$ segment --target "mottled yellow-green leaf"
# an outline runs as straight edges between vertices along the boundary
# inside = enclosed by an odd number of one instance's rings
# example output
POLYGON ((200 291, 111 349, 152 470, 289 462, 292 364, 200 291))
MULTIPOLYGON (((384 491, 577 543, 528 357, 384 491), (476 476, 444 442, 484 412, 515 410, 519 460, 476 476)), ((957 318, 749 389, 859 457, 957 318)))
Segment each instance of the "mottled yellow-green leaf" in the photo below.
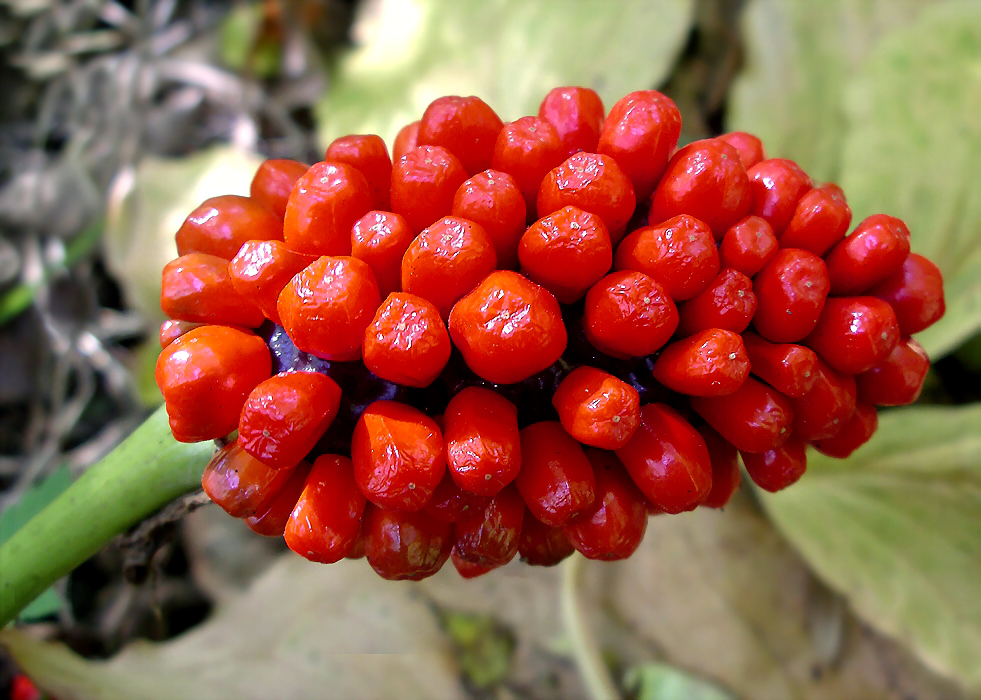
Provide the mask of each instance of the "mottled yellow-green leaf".
POLYGON ((839 177, 842 143, 847 128, 843 106, 845 84, 880 38, 894 28, 906 25, 926 6, 937 4, 935 0, 751 0, 744 11, 743 29, 746 40, 746 64, 731 91, 727 126, 732 130, 745 130, 761 136, 769 155, 795 159, 815 180, 832 181, 839 177))
POLYGON ((834 460, 811 453, 808 473, 798 484, 778 494, 764 496, 764 504, 777 525, 819 575, 843 595, 858 614, 878 628, 910 645, 931 667, 957 678, 973 690, 981 690, 981 449, 981 405, 958 408, 912 408, 883 414, 876 437, 847 460, 834 460))
POLYGON ((946 277, 947 312, 945 318, 918 338, 933 357, 944 355, 981 328, 981 118, 981 4, 969 0, 958 2, 950 1, 924 12, 915 22, 884 37, 848 87, 846 104, 850 127, 844 146, 841 182, 857 219, 873 213, 884 212, 903 218, 911 229, 914 249, 937 263, 946 277))
POLYGON ((550 88, 560 85, 583 85, 597 89, 608 107, 626 92, 654 87, 663 80, 684 43, 691 21, 693 0, 539 0, 382 0, 365 5, 354 32, 358 46, 341 60, 332 83, 317 111, 324 143, 346 133, 378 133, 390 143, 400 126, 419 118, 430 101, 444 94, 479 95, 506 120, 537 113, 538 105, 550 88))

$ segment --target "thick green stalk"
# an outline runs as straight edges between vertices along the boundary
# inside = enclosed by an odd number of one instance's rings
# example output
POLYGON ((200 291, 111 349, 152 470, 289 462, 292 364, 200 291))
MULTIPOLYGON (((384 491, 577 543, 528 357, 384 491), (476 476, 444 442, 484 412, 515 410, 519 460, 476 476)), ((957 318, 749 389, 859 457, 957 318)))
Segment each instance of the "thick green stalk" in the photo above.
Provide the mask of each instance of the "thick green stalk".
POLYGON ((181 495, 199 486, 203 469, 213 451, 212 443, 181 444, 171 437, 166 412, 162 406, 111 453, 91 468, 55 500, 35 516, 0 547, 0 627, 4 626, 48 587, 94 554, 108 541, 127 530, 181 495))

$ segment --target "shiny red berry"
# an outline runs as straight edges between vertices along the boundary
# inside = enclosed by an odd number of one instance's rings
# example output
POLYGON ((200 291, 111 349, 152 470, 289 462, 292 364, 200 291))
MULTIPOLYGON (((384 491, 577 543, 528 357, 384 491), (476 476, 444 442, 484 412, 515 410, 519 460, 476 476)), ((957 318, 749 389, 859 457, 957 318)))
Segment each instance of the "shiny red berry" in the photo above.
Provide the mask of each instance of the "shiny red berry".
POLYGON ((516 478, 522 464, 517 409, 510 401, 488 389, 480 387, 468 387, 457 393, 448 403, 444 416, 444 433, 447 463, 451 477, 458 486, 469 492, 491 497, 516 478))
POLYGON ((548 525, 563 526, 586 513, 595 501, 596 493, 596 482, 592 467, 578 442, 568 435, 558 421, 544 421, 527 426, 520 432, 522 466, 515 483, 530 512, 539 520, 548 525))
POLYGON ((666 513, 678 513, 694 509, 711 491, 712 473, 710 458, 704 441, 697 431, 675 410, 664 404, 648 404, 641 407, 641 423, 629 442, 615 452, 642 493, 655 506, 666 513))
POLYGON ((748 176, 736 149, 727 143, 716 138, 691 142, 673 155, 653 195, 649 216, 649 223, 655 225, 680 214, 688 214, 708 225, 712 230, 716 239, 720 241, 727 230, 748 215, 752 201, 748 176))
POLYGON ((812 253, 797 249, 782 249, 755 275, 753 288, 757 301, 757 310, 753 318, 753 326, 765 339, 778 343, 794 343, 802 340, 814 330, 830 290, 827 269, 823 260, 812 253))
POLYGON ((322 455, 315 460, 299 497, 284 530, 285 541, 291 550, 311 561, 322 563, 333 563, 348 556, 354 547, 360 533, 362 516, 366 506, 366 500, 355 482, 351 461, 346 457, 335 455, 322 455))
POLYGON ((836 295, 851 295, 864 293, 871 287, 899 271, 910 252, 910 232, 903 221, 895 217, 880 214, 871 216, 860 222, 853 232, 834 246, 825 257, 832 293, 836 295))
POLYGON ((794 419, 794 410, 789 399, 770 387, 749 377, 736 392, 724 396, 708 397, 692 397, 690 401, 692 408, 723 437, 742 452, 763 452, 781 446, 789 437, 794 419))
POLYGON ((655 226, 644 227, 628 235, 617 248, 614 260, 615 270, 636 270, 651 276, 661 284, 675 302, 692 299, 709 286, 720 270, 719 255, 711 229, 704 223, 688 215, 680 215, 655 226))
POLYGON ((445 472, 446 464, 443 436, 435 422, 416 408, 394 401, 381 400, 370 404, 364 411, 358 421, 351 439, 351 454, 357 485, 370 501, 381 508, 406 512, 421 510, 433 495, 445 472))
POLYGON ((581 366, 570 373, 559 385, 552 398, 552 404, 556 409, 563 427, 574 438, 582 443, 607 450, 612 450, 623 446, 631 438, 639 423, 639 396, 637 390, 622 380, 604 371, 588 366, 581 366))
POLYGON ((585 453, 593 466, 596 479, 596 500, 592 508, 580 518, 565 527, 565 533, 576 550, 589 559, 610 561, 625 559, 634 553, 640 545, 646 531, 648 516, 646 499, 634 483, 618 458, 613 453, 589 448, 585 453))
POLYGON ((653 375, 660 383, 674 391, 692 396, 718 396, 735 393, 749 376, 750 366, 742 340, 738 333, 717 328, 711 328, 667 345, 662 351, 654 364, 653 375))
POLYGON ((757 486, 769 492, 776 492, 788 487, 800 479, 806 470, 807 462, 806 450, 807 442, 795 435, 791 435, 787 441, 779 447, 756 453, 742 453, 743 462, 750 477, 757 486))

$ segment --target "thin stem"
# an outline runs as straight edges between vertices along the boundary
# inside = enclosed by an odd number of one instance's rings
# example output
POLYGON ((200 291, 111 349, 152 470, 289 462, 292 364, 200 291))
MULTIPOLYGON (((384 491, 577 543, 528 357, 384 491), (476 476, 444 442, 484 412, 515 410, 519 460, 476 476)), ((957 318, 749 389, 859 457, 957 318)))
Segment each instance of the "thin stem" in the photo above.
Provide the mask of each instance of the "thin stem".
POLYGON ((574 656, 591 700, 620 700, 620 695, 605 663, 600 649, 587 623, 579 596, 579 588, 582 571, 582 563, 586 560, 580 554, 574 553, 563 565, 563 574, 561 592, 561 610, 567 633, 571 642, 574 656))
POLYGON ((212 443, 181 444, 172 439, 165 410, 161 407, 111 453, 92 467, 70 487, 28 522, 0 547, 0 627, 4 626, 43 591, 94 554, 112 538, 126 531, 182 494, 199 487, 203 470, 213 450, 212 443))

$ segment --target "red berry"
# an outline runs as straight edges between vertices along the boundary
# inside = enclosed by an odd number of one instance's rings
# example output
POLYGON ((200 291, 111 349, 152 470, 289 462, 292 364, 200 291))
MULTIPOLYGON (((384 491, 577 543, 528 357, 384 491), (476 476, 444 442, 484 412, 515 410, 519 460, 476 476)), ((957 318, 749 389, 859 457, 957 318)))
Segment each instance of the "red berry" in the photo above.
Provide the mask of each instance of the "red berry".
POLYGON ((360 357, 365 330, 369 326, 381 300, 374 276, 367 264, 356 258, 324 256, 298 273, 282 291, 278 300, 277 309, 285 329, 298 349, 328 360, 353 360, 360 357))
POLYGON ((937 266, 926 258, 915 253, 909 253, 901 268, 870 288, 866 293, 884 300, 891 305, 896 315, 901 334, 906 337, 924 330, 942 317, 945 311, 945 303, 942 274, 937 266))
POLYGON ((468 387, 457 393, 448 404, 444 415, 447 464, 453 480, 461 488, 471 493, 487 496, 495 495, 516 477, 521 467, 520 439, 516 407, 508 400, 488 389, 480 387, 468 387))
POLYGON ((835 369, 846 374, 855 374, 866 371, 885 358, 899 340, 899 329, 894 312, 889 304, 874 297, 832 297, 827 299, 816 327, 803 343, 814 350, 835 369))
POLYGON ((283 486, 275 495, 271 502, 265 510, 245 518, 245 522, 252 531, 260 535, 268 537, 282 537, 293 510, 303 490, 311 466, 303 461, 298 467, 290 471, 289 478, 283 486))
POLYGON ((282 226, 284 241, 289 248, 297 252, 313 255, 348 256, 351 251, 351 230, 354 223, 369 211, 376 208, 376 199, 367 180, 356 168, 341 162, 321 162, 313 165, 295 184, 290 196, 282 226))
POLYGON ((237 291, 230 278, 228 260, 217 256, 201 253, 189 253, 170 261, 164 268, 162 275, 161 298, 161 309, 173 319, 193 322, 241 326, 251 328, 259 327, 264 319, 262 311, 247 297, 237 291))
POLYGON ((787 228, 780 237, 780 246, 786 248, 797 248, 807 250, 819 256, 824 256, 829 249, 844 237, 851 222, 852 214, 841 188, 834 184, 830 183, 812 189, 801 198, 787 228))
POLYGON ((586 454, 594 468, 597 485, 597 498, 592 509, 579 519, 565 527, 566 534, 573 546, 588 559, 601 560, 622 560, 633 554, 642 542, 646 530, 648 518, 646 499, 633 482, 620 461, 613 453, 589 448, 586 454))
POLYGON ((611 157, 594 153, 581 152, 573 155, 549 172, 543 180, 537 196, 537 212, 539 217, 543 217, 570 205, 591 213, 602 219, 614 245, 621 240, 635 209, 636 200, 631 182, 611 157))
POLYGON ((558 413, 563 428, 575 439, 585 444, 608 450, 616 449, 623 446, 631 438, 639 423, 639 396, 637 390, 617 377, 593 367, 581 366, 569 374, 559 385, 552 397, 552 403, 558 413))
POLYGON ((565 432, 558 421, 544 421, 527 426, 520 433, 522 466, 515 483, 531 514, 546 525, 563 526, 586 513, 595 501, 596 485, 593 469, 579 444, 565 432))
POLYGON ((622 241, 615 254, 614 265, 616 270, 636 270, 651 276, 661 284, 673 300, 677 302, 693 298, 708 287, 720 270, 719 255, 711 229, 704 223, 688 215, 680 215, 658 225, 645 227, 633 232, 622 241))
POLYGON ((381 508, 408 512, 421 510, 429 500, 444 474, 446 465, 443 435, 433 420, 413 407, 393 401, 382 400, 370 404, 361 415, 351 439, 351 453, 357 485, 370 501, 381 508))
POLYGON ((467 513, 455 525, 455 548, 460 558, 472 563, 496 566, 500 566, 508 562, 517 554, 520 534, 526 508, 519 493, 512 484, 490 498, 483 509, 473 509, 467 513))
POLYGON ((749 180, 736 148, 719 139, 707 139, 690 143, 678 151, 671 159, 654 193, 649 214, 649 223, 654 225, 681 214, 687 214, 707 224, 712 230, 716 239, 720 241, 726 231, 749 214, 751 199, 749 180))
POLYGON ((614 104, 604 123, 596 150, 613 158, 632 182, 638 202, 646 200, 654 190, 678 141, 681 131, 681 114, 672 100, 657 91, 647 90, 629 93, 614 104))
POLYGON ((546 288, 562 303, 572 303, 583 297, 588 289, 609 271, 613 261, 613 247, 606 227, 599 217, 573 206, 567 206, 533 223, 519 240, 518 255, 522 270, 528 278, 546 288))
POLYGON ((451 551, 450 560, 454 567, 463 579, 473 579, 488 573, 500 567, 495 564, 481 564, 473 563, 461 558, 455 546, 451 551))
POLYGON ((284 218, 289 197, 295 183, 307 170, 309 166, 298 161, 285 159, 268 159, 263 162, 256 171, 250 186, 250 198, 264 206, 278 216, 280 220, 284 218))
POLYGON ((867 442, 876 431, 878 424, 877 411, 873 405, 858 400, 853 415, 842 427, 835 436, 813 442, 814 447, 823 454, 834 458, 843 459, 848 457, 859 447, 867 442))
POLYGON ((326 375, 314 372, 287 372, 275 375, 255 387, 244 404, 238 424, 238 442, 248 453, 274 469, 283 469, 295 466, 312 450, 336 416, 341 399, 341 388, 326 375))
POLYGON ((225 326, 206 325, 193 329, 164 348, 157 360, 155 374, 156 382, 166 401, 171 430, 176 440, 183 442, 195 442, 223 437, 236 429, 241 409, 252 389, 271 375, 271 358, 265 343, 257 336, 225 326))
POLYGON ((421 123, 417 120, 402 127, 398 132, 393 143, 393 163, 397 163, 405 155, 416 148, 418 145, 418 135, 421 123))
POLYGON ((749 377, 737 391, 729 395, 713 397, 694 397, 690 399, 691 406, 711 427, 742 452, 762 452, 779 447, 788 439, 794 419, 794 409, 788 399, 774 389, 749 377))
POLYGON ((566 156, 570 156, 579 151, 595 152, 604 120, 605 110, 600 96, 593 89, 580 87, 558 87, 551 90, 539 106, 538 117, 550 123, 559 134, 566 156))
POLYGON ((722 268, 732 268, 752 278, 777 252, 779 245, 771 227, 767 221, 757 216, 748 216, 733 226, 724 234, 719 249, 720 260, 722 268))
POLYGON ((752 199, 750 213, 766 219, 779 239, 792 219, 800 200, 812 187, 812 181, 796 163, 788 159, 774 158, 760 162, 748 169, 752 199))
POLYGON ((418 145, 431 145, 440 146, 457 156, 469 176, 490 168, 498 135, 503 127, 503 123, 494 110, 478 97, 445 96, 437 99, 428 106, 421 119, 417 138, 418 145))
POLYGON ((712 487, 707 497, 702 501, 701 506, 713 508, 722 508, 729 502, 741 483, 741 474, 739 463, 738 450, 709 425, 699 426, 698 431, 704 440, 709 453, 712 470, 712 487))
POLYGON ((712 328, 669 344, 664 348, 654 364, 653 375, 661 384, 677 392, 694 396, 718 396, 735 393, 749 376, 750 364, 740 334, 717 328, 712 328))
POLYGON ((644 496, 657 508, 667 513, 678 513, 694 509, 711 491, 712 473, 710 459, 704 440, 692 426, 673 409, 663 404, 648 404, 640 408, 640 425, 629 442, 615 452, 644 496))
POLYGON ((365 545, 365 555, 372 568, 382 577, 389 580, 420 580, 433 575, 440 569, 449 557, 453 544, 453 525, 436 520, 422 512, 404 513, 383 510, 370 504, 366 507, 362 522, 362 529, 365 545))
POLYGON ((851 417, 855 409, 856 399, 856 384, 853 376, 836 371, 819 357, 815 369, 815 380, 812 388, 800 397, 791 399, 794 411, 794 432, 804 440, 810 442, 833 437, 851 417))
POLYGON ((807 463, 806 452, 807 443, 796 435, 791 435, 789 439, 780 447, 757 453, 742 453, 743 462, 750 477, 757 486, 769 492, 777 492, 791 485, 800 479, 806 470, 807 463))
POLYGON ((753 333, 747 332, 742 337, 750 363, 750 371, 758 377, 787 397, 800 398, 812 388, 817 378, 817 369, 818 357, 814 351, 801 345, 789 344, 774 344, 753 333))
POLYGON ((365 331, 362 356, 365 366, 378 377, 407 386, 426 387, 436 379, 446 364, 451 354, 451 345, 447 329, 436 307, 425 299, 408 293, 392 293, 379 307, 371 323, 365 331))
POLYGON ((863 402, 887 406, 902 406, 915 402, 919 396, 929 368, 929 358, 920 344, 912 338, 906 338, 897 343, 888 356, 871 368, 855 377, 858 398, 863 402))
POLYGON ((421 232, 409 246, 403 258, 401 279, 403 291, 414 294, 432 303, 438 310, 442 317, 446 319, 455 302, 472 290, 480 281, 496 268, 496 255, 493 244, 481 226, 465 219, 447 216, 434 223, 421 232))
POLYGON ((641 272, 626 270, 607 275, 590 288, 586 295, 583 322, 586 337, 598 350, 616 357, 641 357, 657 352, 671 337, 677 328, 679 318, 676 306, 661 284, 651 277, 641 272))
POLYGON ((453 523, 457 522, 466 514, 475 509, 482 511, 489 499, 489 496, 480 496, 462 489, 454 482, 451 471, 447 470, 440 482, 435 489, 431 498, 422 510, 433 518, 444 522, 453 523))
POLYGON ((716 328, 741 333, 748 327, 757 309, 757 303, 753 288, 752 280, 744 274, 732 269, 724 269, 706 289, 679 307, 680 322, 678 329, 679 336, 687 336, 707 329, 716 328))
POLYGON ((366 505, 366 500, 354 480, 351 461, 345 457, 336 455, 322 455, 315 460, 307 478, 302 492, 285 527, 284 534, 286 543, 291 550, 311 561, 322 563, 333 563, 348 556, 353 549, 360 532, 362 515, 366 505))
POLYGON ((214 454, 203 472, 202 487, 211 500, 233 517, 244 518, 266 510, 292 474, 293 469, 274 469, 249 454, 236 442, 231 442, 214 454))
POLYGON ((782 249, 755 276, 753 286, 757 301, 757 310, 753 318, 753 324, 758 333, 770 341, 780 343, 791 343, 803 340, 816 326, 830 289, 827 270, 824 261, 812 253, 797 249, 782 249))
POLYGON ((474 289, 455 304, 449 316, 450 336, 468 365, 479 377, 495 383, 508 384, 522 381, 553 364, 566 349, 567 335, 558 303, 548 291, 515 272, 497 271, 490 274, 474 289))
POLYGON ((375 134, 343 136, 334 140, 326 150, 325 161, 344 163, 357 169, 365 178, 375 199, 374 209, 384 210, 389 208, 392 166, 392 162, 383 139, 375 134))
POLYGON ((548 122, 536 117, 526 116, 505 125, 497 137, 492 163, 493 169, 508 173, 513 176, 525 200, 528 212, 534 212, 536 208, 536 199, 543 180, 551 169, 559 165, 566 157, 562 142, 556 129, 548 122))
POLYGON ((452 206, 452 215, 470 220, 484 228, 494 245, 498 267, 502 269, 516 269, 518 265, 517 251, 518 243, 526 228, 527 208, 524 198, 513 177, 506 173, 495 170, 485 170, 464 182, 455 193, 452 206))
POLYGON ((553 566, 561 562, 575 551, 563 528, 546 525, 535 518, 530 512, 526 510, 521 531, 518 550, 522 561, 533 566, 553 566))
POLYGON ((851 295, 864 293, 871 287, 900 271, 910 251, 910 233, 904 222, 894 217, 880 214, 871 216, 862 221, 850 235, 835 245, 825 257, 832 293, 838 295, 851 295))
MULTIPOLYGON (((192 329, 204 325, 197 322, 183 321, 168 319, 161 324, 158 336, 160 347, 165 348, 172 342, 192 329)), ((240 330, 251 332, 246 329, 242 328, 240 330)))
POLYGON ((227 266, 228 273, 231 283, 238 295, 250 301, 259 307, 265 317, 280 325, 281 323, 277 309, 278 297, 282 290, 296 274, 316 259, 316 257, 293 252, 282 241, 249 241, 242 245, 238 253, 227 266))
POLYGON ((415 235, 402 216, 391 212, 371 211, 354 223, 351 233, 352 256, 368 264, 374 275, 382 298, 401 290, 401 280, 402 260, 415 235))
POLYGON ((437 146, 421 145, 408 152, 396 161, 392 171, 391 194, 392 211, 403 216, 413 232, 418 233, 451 212, 454 194, 467 177, 467 172, 457 157, 444 148, 437 146))
POLYGON ((43 700, 44 697, 31 680, 25 674, 16 674, 11 681, 9 692, 9 700, 43 700))
POLYGON ((257 200, 236 195, 224 195, 206 200, 187 217, 175 236, 178 254, 182 256, 191 253, 201 253, 220 257, 228 261, 234 257, 243 243, 249 240, 283 240, 283 227, 281 219, 257 200))
POLYGON ((718 139, 723 141, 734 147, 737 151, 744 168, 748 170, 755 165, 766 158, 765 151, 761 140, 757 137, 746 132, 731 132, 719 136, 718 139))

